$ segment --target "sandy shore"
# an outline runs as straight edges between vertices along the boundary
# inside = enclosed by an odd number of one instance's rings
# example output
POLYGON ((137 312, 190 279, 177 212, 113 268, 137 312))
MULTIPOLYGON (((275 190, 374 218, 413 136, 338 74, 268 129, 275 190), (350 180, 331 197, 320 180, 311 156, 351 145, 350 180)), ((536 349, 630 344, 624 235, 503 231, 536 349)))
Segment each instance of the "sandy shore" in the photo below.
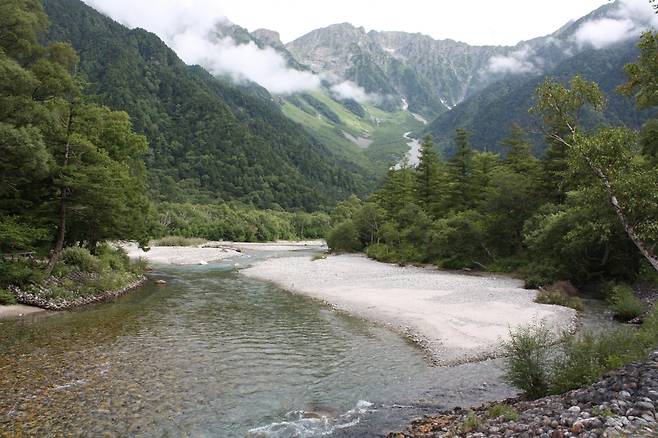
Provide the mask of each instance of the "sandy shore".
POLYGON ((414 267, 404 267, 376 262, 359 255, 341 255, 313 261, 309 258, 273 258, 241 271, 244 275, 273 282, 285 289, 325 301, 335 307, 360 317, 388 325, 408 335, 425 348, 436 363, 446 365, 483 359, 497 355, 501 341, 508 339, 510 329, 535 322, 543 321, 556 330, 569 328, 573 324, 576 313, 571 309, 534 303, 536 291, 522 289, 522 281, 498 276, 475 276, 414 267))
POLYGON ((326 248, 325 242, 321 240, 314 241, 283 241, 260 243, 253 243, 218 241, 210 241, 201 245, 188 247, 172 246, 165 247, 159 246, 152 246, 149 251, 142 251, 134 242, 121 245, 132 259, 143 258, 153 264, 191 265, 206 264, 238 256, 245 251, 265 251, 269 252, 286 251, 321 250, 326 248))
POLYGON ((41 308, 19 304, 15 305, 0 305, 0 319, 14 317, 19 317, 31 314, 45 312, 45 310, 41 308))

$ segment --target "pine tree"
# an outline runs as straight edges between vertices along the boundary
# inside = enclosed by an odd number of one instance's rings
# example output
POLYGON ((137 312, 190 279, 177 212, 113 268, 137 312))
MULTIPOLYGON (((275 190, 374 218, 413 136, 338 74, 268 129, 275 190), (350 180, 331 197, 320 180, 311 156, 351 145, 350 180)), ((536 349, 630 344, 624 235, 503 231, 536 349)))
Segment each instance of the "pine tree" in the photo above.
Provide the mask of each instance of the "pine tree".
POLYGON ((447 199, 448 207, 453 210, 460 211, 470 208, 475 204, 475 198, 473 178, 474 170, 473 159, 474 153, 469 141, 470 133, 460 128, 456 130, 455 141, 455 153, 448 163, 449 187, 447 199))
POLYGON ((427 135, 423 140, 421 144, 419 163, 416 169, 415 178, 414 196, 417 203, 428 215, 435 216, 443 203, 444 199, 443 187, 444 181, 443 174, 444 170, 438 154, 435 150, 431 136, 427 135))

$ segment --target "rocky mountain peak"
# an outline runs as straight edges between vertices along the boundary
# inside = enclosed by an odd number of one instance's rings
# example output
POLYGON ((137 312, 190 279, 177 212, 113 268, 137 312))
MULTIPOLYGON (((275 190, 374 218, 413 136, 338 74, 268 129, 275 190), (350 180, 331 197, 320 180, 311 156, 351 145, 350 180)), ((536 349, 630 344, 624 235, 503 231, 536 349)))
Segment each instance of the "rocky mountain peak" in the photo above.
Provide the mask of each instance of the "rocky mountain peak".
POLYGON ((251 33, 253 37, 270 46, 275 47, 282 47, 283 45, 279 33, 275 31, 268 29, 261 28, 256 30, 251 33))

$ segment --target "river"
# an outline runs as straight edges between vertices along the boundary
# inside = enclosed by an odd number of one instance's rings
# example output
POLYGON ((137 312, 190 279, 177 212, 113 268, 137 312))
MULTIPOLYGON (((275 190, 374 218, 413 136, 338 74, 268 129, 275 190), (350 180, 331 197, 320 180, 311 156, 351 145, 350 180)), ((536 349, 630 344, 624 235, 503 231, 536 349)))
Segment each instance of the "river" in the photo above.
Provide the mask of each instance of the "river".
POLYGON ((318 436, 331 432, 338 436, 366 436, 392 428, 403 427, 411 416, 441 407, 469 405, 513 395, 515 391, 500 381, 500 363, 493 361, 450 368, 432 368, 418 347, 388 329, 338 312, 323 304, 240 275, 239 268, 264 255, 255 253, 240 258, 203 266, 157 268, 153 276, 168 281, 164 287, 151 283, 115 301, 72 311, 0 321, 0 431, 31 436, 171 436, 218 437, 267 436, 279 437, 318 436))

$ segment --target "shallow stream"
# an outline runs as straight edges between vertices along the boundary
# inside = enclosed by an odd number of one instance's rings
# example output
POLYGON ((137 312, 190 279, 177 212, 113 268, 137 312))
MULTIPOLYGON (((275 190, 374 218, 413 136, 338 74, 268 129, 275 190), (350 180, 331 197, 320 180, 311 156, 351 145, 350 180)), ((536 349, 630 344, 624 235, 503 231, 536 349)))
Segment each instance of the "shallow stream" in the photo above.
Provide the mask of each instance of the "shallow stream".
POLYGON ((0 321, 0 435, 21 432, 27 436, 169 436, 218 437, 271 436, 279 437, 318 436, 331 433, 342 436, 375 436, 406 424, 410 417, 436 408, 470 405, 514 395, 514 391, 500 381, 500 363, 493 361, 450 368, 431 368, 420 349, 402 337, 382 327, 336 312, 323 304, 240 275, 237 268, 262 255, 253 255, 206 266, 158 268, 153 277, 167 280, 165 287, 150 283, 136 291, 112 302, 75 311, 0 321))

